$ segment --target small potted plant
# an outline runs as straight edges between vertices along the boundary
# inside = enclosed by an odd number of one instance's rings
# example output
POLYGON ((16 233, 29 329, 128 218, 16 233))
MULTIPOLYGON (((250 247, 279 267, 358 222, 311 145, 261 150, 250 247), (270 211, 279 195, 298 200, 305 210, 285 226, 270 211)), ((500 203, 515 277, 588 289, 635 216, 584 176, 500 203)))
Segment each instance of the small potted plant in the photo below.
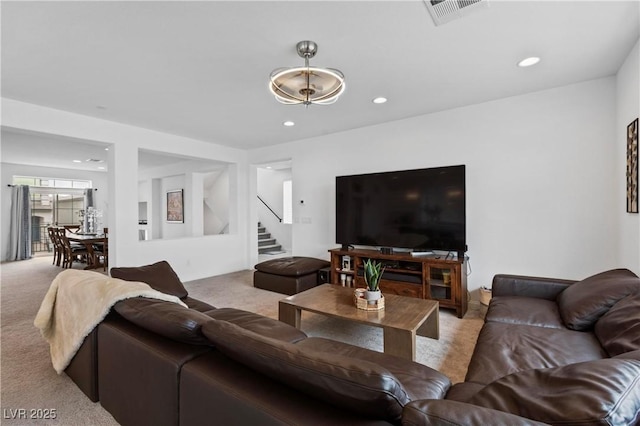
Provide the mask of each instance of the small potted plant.
POLYGON ((381 293, 379 289, 379 283, 383 273, 384 269, 381 262, 369 259, 364 262, 364 277, 367 288, 364 295, 369 304, 375 304, 381 297, 381 293))

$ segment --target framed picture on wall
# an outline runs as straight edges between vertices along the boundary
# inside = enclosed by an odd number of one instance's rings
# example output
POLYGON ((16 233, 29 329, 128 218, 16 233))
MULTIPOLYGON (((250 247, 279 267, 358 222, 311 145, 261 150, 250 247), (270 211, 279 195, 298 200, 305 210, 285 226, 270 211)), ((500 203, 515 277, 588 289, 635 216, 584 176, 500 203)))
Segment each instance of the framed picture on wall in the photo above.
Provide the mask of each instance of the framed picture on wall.
POLYGON ((166 200, 167 222, 170 223, 184 223, 184 214, 183 193, 183 189, 168 191, 166 195, 167 201, 166 200))
POLYGON ((638 118, 637 118, 627 126, 627 157, 626 176, 627 188, 626 193, 627 207, 626 211, 630 213, 638 213, 638 122, 638 118))

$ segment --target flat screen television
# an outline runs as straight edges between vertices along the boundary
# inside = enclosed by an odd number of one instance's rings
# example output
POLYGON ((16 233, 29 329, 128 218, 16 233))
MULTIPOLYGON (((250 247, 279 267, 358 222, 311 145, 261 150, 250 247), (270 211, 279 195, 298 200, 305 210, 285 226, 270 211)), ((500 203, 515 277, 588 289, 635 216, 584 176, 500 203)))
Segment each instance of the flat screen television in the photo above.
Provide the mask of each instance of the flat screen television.
POLYGON ((457 252, 460 257, 466 250, 465 165, 343 176, 336 177, 336 242, 344 247, 350 245, 372 246, 386 248, 410 249, 414 251, 428 251, 437 250, 457 252))

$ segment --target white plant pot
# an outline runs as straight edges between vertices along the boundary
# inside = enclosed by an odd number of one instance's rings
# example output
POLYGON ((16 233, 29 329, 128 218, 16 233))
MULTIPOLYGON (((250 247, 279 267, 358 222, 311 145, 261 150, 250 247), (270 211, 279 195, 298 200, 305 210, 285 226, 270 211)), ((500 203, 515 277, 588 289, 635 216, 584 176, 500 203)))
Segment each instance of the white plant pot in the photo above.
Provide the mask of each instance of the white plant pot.
POLYGON ((376 303, 376 301, 380 299, 381 298, 381 294, 380 290, 374 291, 366 290, 364 296, 368 303, 372 305, 376 303))

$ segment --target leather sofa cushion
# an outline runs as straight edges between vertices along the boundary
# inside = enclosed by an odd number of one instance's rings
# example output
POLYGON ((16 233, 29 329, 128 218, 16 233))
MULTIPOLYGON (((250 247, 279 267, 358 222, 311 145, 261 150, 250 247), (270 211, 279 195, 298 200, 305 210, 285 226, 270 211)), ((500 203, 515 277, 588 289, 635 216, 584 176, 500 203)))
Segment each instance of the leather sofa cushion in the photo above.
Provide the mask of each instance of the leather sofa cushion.
POLYGON ((156 290, 164 293, 173 295, 181 299, 189 295, 179 278, 167 261, 161 261, 156 263, 139 267, 121 267, 113 268, 109 271, 112 277, 122 279, 128 281, 134 281, 147 283, 151 287, 156 290))
POLYGON ((506 323, 538 326, 543 327, 564 329, 565 328, 559 313, 557 303, 553 300, 549 300, 540 298, 513 296, 499 296, 492 298, 485 319, 488 322, 501 322, 506 323))
POLYGON ((564 329, 559 329, 494 322, 487 322, 481 329, 473 355, 469 365, 465 381, 471 381, 483 384, 488 384, 503 376, 523 370, 556 367, 573 363, 607 358, 608 355, 592 332, 580 332, 564 329))
POLYGON ((179 426, 273 426, 392 426, 391 423, 373 419, 366 419, 357 413, 349 411, 307 395, 295 389, 261 374, 246 366, 229 358, 216 349, 185 364, 180 373, 179 386, 179 426))
POLYGON ((306 257, 295 256, 293 257, 286 257, 269 260, 256 264, 255 269, 262 272, 267 273, 284 276, 292 276, 296 277, 306 275, 313 273, 317 273, 317 271, 330 265, 330 262, 321 259, 306 257))
POLYGON ((640 309, 640 291, 629 296, 615 304, 612 308, 599 319, 594 328, 594 332, 607 352, 611 357, 627 352, 640 350, 640 321, 639 317, 640 309))
POLYGON ((307 338, 306 334, 293 326, 277 320, 254 313, 233 308, 219 308, 204 313, 213 319, 226 321, 263 336, 287 342, 294 343, 307 338))
POLYGON ((188 297, 181 298, 182 302, 183 302, 191 309, 201 312, 205 312, 210 311, 216 309, 215 307, 205 302, 186 296, 188 297))
POLYGON ((551 300, 555 301, 558 295, 570 285, 576 281, 563 279, 538 277, 506 274, 498 274, 494 276, 492 283, 492 297, 509 296, 516 296, 527 297, 551 300))
POLYGON ((419 363, 409 361, 403 358, 386 354, 368 349, 329 339, 317 337, 311 337, 296 344, 296 346, 327 353, 373 362, 387 370, 397 378, 411 400, 424 399, 443 399, 452 385, 450 379, 438 371, 419 363))
POLYGON ((371 362, 364 360, 316 351, 293 344, 267 338, 224 321, 213 320, 203 326, 203 332, 216 346, 218 350, 230 358, 260 373, 313 397, 362 415, 399 423, 403 406, 409 401, 409 397, 397 378, 387 370, 371 362))
POLYGON ((446 398, 448 400, 456 401, 461 402, 466 402, 474 395, 486 385, 473 382, 460 382, 462 383, 457 383, 452 386, 447 393, 446 398))
POLYGON ((640 361, 617 359, 603 359, 554 368, 522 371, 502 378, 486 386, 470 399, 469 403, 514 414, 550 424, 576 425, 624 425, 635 424, 640 418, 640 361))
POLYGON ((636 351, 625 352, 615 356, 614 358, 619 359, 631 359, 640 361, 640 350, 634 350, 636 351))
POLYGON ((626 269, 616 269, 594 275, 570 286, 558 295, 559 310, 566 327, 575 330, 583 330, 590 329, 595 323, 607 310, 617 302, 638 289, 640 285, 640 281, 634 273, 626 269))
POLYGON ((411 402, 405 406, 402 419, 403 425, 408 426, 420 425, 447 426, 488 425, 531 426, 545 426, 546 424, 521 417, 513 414, 491 409, 449 400, 420 400, 411 402))
POLYGON ((196 345, 210 345, 209 341, 202 333, 201 328, 203 324, 212 320, 209 316, 194 310, 185 308, 175 303, 139 297, 124 300, 115 304, 114 309, 124 318, 140 327, 179 342, 196 345))

